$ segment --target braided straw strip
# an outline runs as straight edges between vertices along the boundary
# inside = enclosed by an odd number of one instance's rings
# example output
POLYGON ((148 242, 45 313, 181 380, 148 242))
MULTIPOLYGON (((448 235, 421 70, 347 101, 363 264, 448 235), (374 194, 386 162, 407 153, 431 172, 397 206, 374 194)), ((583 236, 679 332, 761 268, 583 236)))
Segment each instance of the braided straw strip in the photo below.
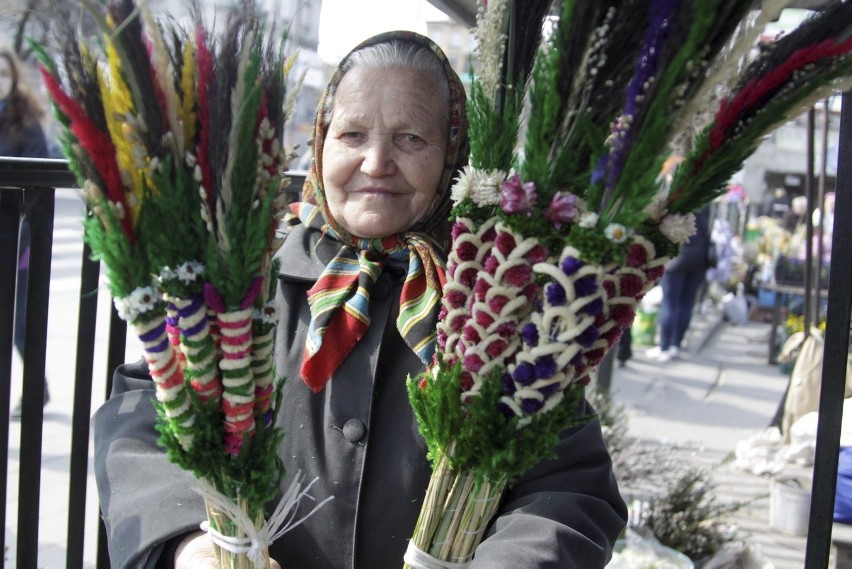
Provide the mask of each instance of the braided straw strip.
POLYGON ((454 354, 457 350, 457 345, 461 338, 462 329, 470 316, 470 304, 475 276, 483 270, 482 261, 493 245, 493 236, 490 240, 484 236, 493 232, 494 221, 490 220, 474 233, 469 229, 473 222, 466 219, 459 219, 453 227, 454 238, 453 246, 449 254, 447 264, 447 281, 442 299, 441 315, 437 327, 439 347, 444 354, 454 354))
POLYGON ((169 299, 175 307, 179 315, 179 326, 182 338, 181 347, 185 356, 185 374, 191 385, 202 401, 214 400, 218 401, 223 391, 216 364, 216 348, 215 343, 210 333, 209 321, 207 315, 207 307, 201 295, 191 299, 173 297, 169 299))
POLYGON ((255 333, 252 338, 252 356, 251 369, 254 380, 255 398, 255 415, 264 421, 264 425, 269 425, 271 421, 271 416, 267 416, 271 408, 274 388, 273 380, 274 378, 273 353, 275 334, 275 326, 268 326, 268 330, 260 334, 255 333))
POLYGON ((254 412, 254 378, 251 371, 252 308, 243 309, 218 313, 217 320, 220 330, 220 344, 222 357, 219 362, 219 368, 222 373, 223 397, 223 409, 225 416, 225 450, 230 454, 239 454, 245 436, 251 434, 255 429, 254 412))
POLYGON ((195 421, 195 417, 191 409, 189 396, 185 388, 184 377, 178 359, 177 354, 166 333, 165 318, 161 316, 146 322, 135 322, 130 325, 132 329, 142 342, 145 358, 148 364, 150 374, 155 384, 156 399, 163 404, 166 416, 173 427, 180 444, 187 450, 191 449, 193 438, 192 427, 195 421))

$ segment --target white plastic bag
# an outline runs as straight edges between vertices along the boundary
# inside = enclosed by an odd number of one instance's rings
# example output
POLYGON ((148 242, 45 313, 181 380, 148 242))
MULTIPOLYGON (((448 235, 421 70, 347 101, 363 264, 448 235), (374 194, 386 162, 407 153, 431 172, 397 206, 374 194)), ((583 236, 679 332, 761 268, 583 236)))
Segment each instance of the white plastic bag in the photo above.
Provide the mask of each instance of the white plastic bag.
POLYGON ((743 325, 747 323, 748 319, 748 304, 744 292, 743 284, 739 283, 737 287, 737 294, 729 293, 722 297, 723 315, 727 321, 734 325, 743 325))
POLYGON ((747 542, 729 542, 715 555, 705 563, 701 565, 701 569, 774 569, 774 564, 763 554, 759 544, 751 544, 747 542))

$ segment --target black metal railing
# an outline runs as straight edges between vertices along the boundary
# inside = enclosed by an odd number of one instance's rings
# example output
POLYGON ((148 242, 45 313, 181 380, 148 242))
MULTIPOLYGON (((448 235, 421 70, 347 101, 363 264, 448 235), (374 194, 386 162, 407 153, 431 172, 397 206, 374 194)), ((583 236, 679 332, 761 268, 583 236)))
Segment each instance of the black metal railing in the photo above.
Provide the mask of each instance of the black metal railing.
MULTIPOLYGON (((0 284, 0 395, 0 419, 3 425, 9 424, 15 293, 17 273, 20 224, 25 220, 29 224, 30 244, 28 275, 26 281, 26 319, 23 364, 16 557, 16 567, 36 568, 38 561, 39 511, 41 484, 43 408, 47 349, 47 331, 56 188, 73 188, 76 183, 64 160, 35 160, 0 158, 0 284)), ((75 371, 70 454, 66 549, 66 568, 82 568, 83 564, 89 454, 89 429, 94 361, 99 263, 91 259, 91 250, 83 245, 74 367, 75 371)), ((115 318, 110 324, 107 371, 123 362, 126 336, 124 323, 115 318)), ((8 430, 1 443, 0 451, 8 464, 8 430)), ((0 475, 0 491, 7 492, 7 468, 0 475)), ((98 552, 98 567, 109 567, 105 553, 98 552)), ((5 500, 2 505, 2 518, 6 519, 5 500)), ((106 549, 103 539, 98 549, 106 549)), ((5 535, 1 543, 5 551, 5 535)))

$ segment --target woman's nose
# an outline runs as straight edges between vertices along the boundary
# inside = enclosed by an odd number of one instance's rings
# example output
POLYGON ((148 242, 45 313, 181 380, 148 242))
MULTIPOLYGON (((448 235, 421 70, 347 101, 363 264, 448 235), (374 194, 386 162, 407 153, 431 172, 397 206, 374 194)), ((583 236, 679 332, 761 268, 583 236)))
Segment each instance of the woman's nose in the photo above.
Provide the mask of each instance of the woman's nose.
POLYGON ((393 173, 396 166, 394 160, 393 144, 390 136, 382 136, 371 139, 365 147, 361 168, 362 172, 372 177, 380 177, 389 175, 393 173))

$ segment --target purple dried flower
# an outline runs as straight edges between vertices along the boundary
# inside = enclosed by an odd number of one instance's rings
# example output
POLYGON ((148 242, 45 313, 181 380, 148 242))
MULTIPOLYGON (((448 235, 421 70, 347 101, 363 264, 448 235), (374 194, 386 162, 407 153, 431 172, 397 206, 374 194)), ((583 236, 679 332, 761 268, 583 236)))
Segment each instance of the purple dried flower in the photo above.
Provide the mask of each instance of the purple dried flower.
POLYGON ((553 282, 548 284, 545 290, 546 299, 549 304, 553 306, 561 306, 565 304, 566 298, 565 289, 558 283, 553 282))
POLYGON ((505 372, 501 377, 502 394, 510 396, 516 392, 516 387, 511 375, 505 372))
POLYGON ((544 386, 538 389, 539 393, 541 393, 546 399, 550 397, 559 391, 559 382, 555 382, 544 386))
POLYGON ((572 358, 569 363, 573 366, 575 367, 579 366, 582 362, 583 355, 582 351, 578 351, 572 358))
POLYGON ((541 400, 530 398, 526 398, 521 403, 521 407, 523 411, 527 414, 533 414, 544 406, 544 402, 541 400))
POLYGON ((596 279, 592 274, 575 280, 574 284, 575 292, 580 297, 590 295, 597 291, 597 283, 596 279))
POLYGON ((545 214, 545 217, 552 222, 557 229, 561 228, 562 224, 573 222, 579 212, 578 208, 575 204, 577 196, 568 192, 556 192, 551 201, 545 214))
POLYGON ((538 330, 536 326, 532 323, 528 323, 522 327, 521 334, 522 338, 525 343, 530 346, 536 346, 539 340, 538 330))
POLYGON ((500 402, 497 407, 499 411, 502 415, 508 419, 514 418, 515 414, 511 407, 504 403, 500 402))
MULTIPOLYGON (((646 88, 657 73, 660 53, 663 53, 673 20, 670 16, 675 12, 679 0, 652 0, 648 10, 648 21, 642 41, 642 48, 637 58, 637 63, 634 74, 627 87, 625 105, 621 118, 614 124, 614 143, 605 166, 607 170, 606 181, 606 189, 612 189, 617 181, 630 150, 634 137, 629 124, 634 117, 641 115, 639 100, 644 97, 646 88)), ((598 175, 598 167, 594 173, 598 175)))
POLYGON ((564 259, 561 267, 563 272, 568 276, 572 275, 578 271, 583 264, 580 260, 574 257, 569 256, 564 259))
POLYGON ((591 316, 597 316, 602 310, 604 306, 604 303, 602 299, 598 297, 581 308, 579 312, 587 314, 591 316))
POLYGON ((535 182, 522 182, 520 176, 516 174, 502 183, 502 192, 500 205, 504 212, 509 213, 528 213, 535 202, 537 197, 535 182))
POLYGON ((599 337, 600 333, 599 329, 595 326, 589 326, 586 330, 581 333, 577 338, 577 342, 584 348, 590 348, 599 337))
POLYGON ((552 377, 556 372, 556 363, 553 357, 549 355, 547 355, 538 359, 535 365, 536 377, 539 379, 547 379, 552 377))
POLYGON ((531 384, 536 378, 535 367, 530 362, 522 362, 516 366, 513 376, 514 381, 519 384, 525 386, 531 384))

